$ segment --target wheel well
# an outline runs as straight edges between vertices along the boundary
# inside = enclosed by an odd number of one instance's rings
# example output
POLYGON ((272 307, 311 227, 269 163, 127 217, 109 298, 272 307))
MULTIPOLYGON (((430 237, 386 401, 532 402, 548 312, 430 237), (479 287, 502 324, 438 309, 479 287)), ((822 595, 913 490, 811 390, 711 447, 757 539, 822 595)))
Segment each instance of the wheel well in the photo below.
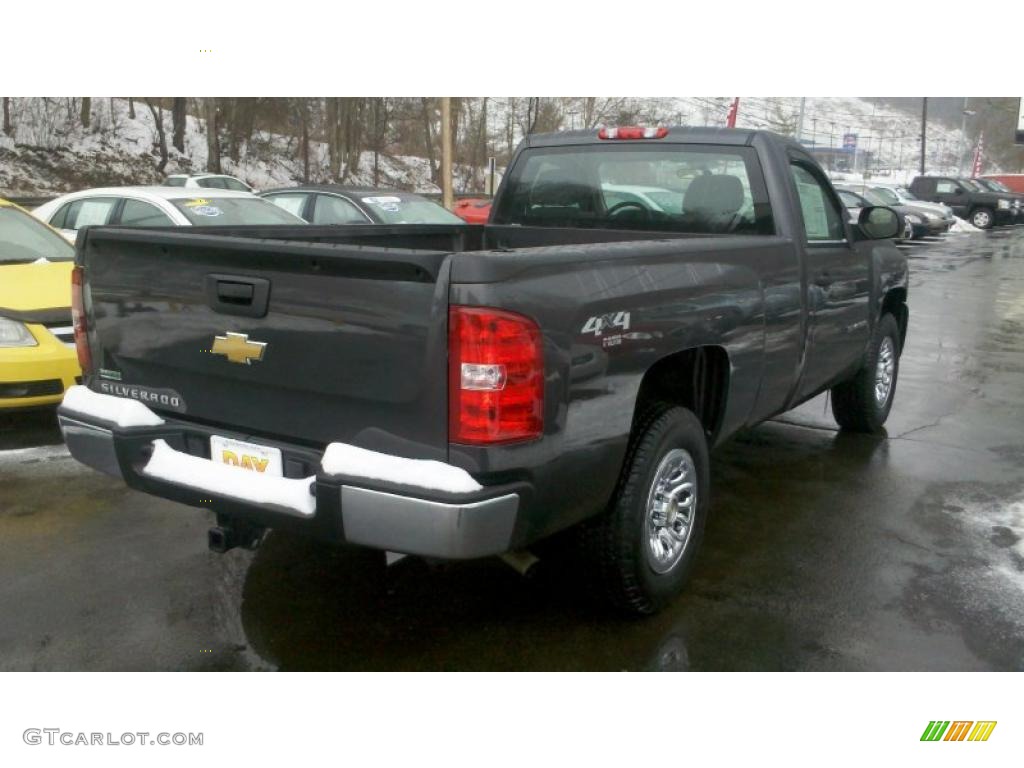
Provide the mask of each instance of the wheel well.
POLYGON ((882 314, 892 314, 896 320, 900 331, 900 348, 902 351, 906 337, 909 320, 909 311, 907 305, 907 290, 904 288, 894 288, 887 293, 883 299, 882 314))
POLYGON ((634 416, 634 424, 642 418, 652 404, 659 402, 669 403, 687 408, 700 420, 710 444, 720 427, 726 404, 730 368, 728 355, 722 347, 707 346, 685 350, 668 356, 659 360, 647 370, 639 388, 634 416))

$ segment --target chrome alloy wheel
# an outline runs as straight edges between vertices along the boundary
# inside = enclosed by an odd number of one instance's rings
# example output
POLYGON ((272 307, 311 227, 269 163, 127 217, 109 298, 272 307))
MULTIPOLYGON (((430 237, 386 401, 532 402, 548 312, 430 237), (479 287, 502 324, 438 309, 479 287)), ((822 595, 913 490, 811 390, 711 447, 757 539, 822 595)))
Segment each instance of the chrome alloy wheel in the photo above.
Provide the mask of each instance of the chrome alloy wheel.
POLYGON ((673 569, 681 559, 693 530, 697 505, 697 475, 695 465, 690 453, 683 449, 677 448, 668 452, 659 464, 648 495, 645 519, 647 538, 647 562, 656 573, 663 574, 673 569))
POLYGON ((991 225, 992 217, 987 211, 981 210, 975 213, 972 218, 972 224, 977 227, 983 229, 987 228, 991 225))
POLYGON ((881 343, 877 357, 874 392, 876 401, 879 407, 884 407, 891 393, 895 363, 895 351, 892 339, 886 336, 881 343))

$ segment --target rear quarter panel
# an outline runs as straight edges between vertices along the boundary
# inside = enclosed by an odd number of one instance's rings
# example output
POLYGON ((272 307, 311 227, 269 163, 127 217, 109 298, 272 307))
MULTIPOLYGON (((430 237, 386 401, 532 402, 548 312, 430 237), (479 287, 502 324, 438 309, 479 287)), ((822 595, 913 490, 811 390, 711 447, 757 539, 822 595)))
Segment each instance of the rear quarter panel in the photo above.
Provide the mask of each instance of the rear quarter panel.
POLYGON ((526 542, 565 527, 602 509, 614 490, 627 448, 637 396, 645 372, 666 355, 705 345, 721 346, 729 356, 730 371, 726 405, 719 436, 725 436, 786 397, 796 374, 800 351, 800 272, 792 243, 780 237, 725 237, 532 248, 456 255, 453 260, 449 299, 452 304, 502 307, 535 318, 543 331, 546 381, 544 438, 530 443, 483 448, 451 445, 449 462, 495 481, 526 479, 536 491, 516 536, 526 542), (766 372, 765 343, 774 349, 766 372))

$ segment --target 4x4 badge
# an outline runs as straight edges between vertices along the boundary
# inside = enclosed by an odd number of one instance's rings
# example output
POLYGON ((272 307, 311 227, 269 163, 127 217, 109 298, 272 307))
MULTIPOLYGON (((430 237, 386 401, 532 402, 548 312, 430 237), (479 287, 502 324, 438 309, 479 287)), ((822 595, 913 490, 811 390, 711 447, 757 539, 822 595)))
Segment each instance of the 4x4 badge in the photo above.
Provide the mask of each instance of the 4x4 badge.
POLYGON ((267 344, 263 342, 249 341, 247 334, 227 332, 224 336, 216 336, 211 349, 211 353, 225 356, 229 362, 250 365, 253 360, 261 361, 267 344))

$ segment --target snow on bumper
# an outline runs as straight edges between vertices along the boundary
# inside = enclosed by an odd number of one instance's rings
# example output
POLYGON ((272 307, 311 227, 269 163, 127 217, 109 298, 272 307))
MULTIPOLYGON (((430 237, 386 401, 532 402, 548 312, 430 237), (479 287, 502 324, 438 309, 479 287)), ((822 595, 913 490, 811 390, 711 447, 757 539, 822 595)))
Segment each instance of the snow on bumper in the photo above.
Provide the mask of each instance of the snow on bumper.
POLYGON ((316 501, 310 490, 316 476, 300 479, 292 479, 260 474, 225 464, 221 464, 174 450, 162 439, 153 440, 153 452, 149 461, 142 469, 143 474, 170 483, 249 503, 277 507, 305 516, 312 516, 316 511, 316 501))
POLYGON ((164 424, 164 420, 142 403, 135 400, 97 393, 82 385, 74 385, 66 391, 61 408, 83 416, 90 417, 122 427, 149 426, 156 426, 164 424))
POLYGON ((424 489, 449 493, 470 493, 479 491, 483 488, 463 469, 438 461, 409 459, 368 450, 342 443, 331 443, 327 448, 321 461, 322 469, 328 474, 338 474, 411 486, 424 489))
POLYGON ((77 460, 155 495, 256 521, 271 528, 290 521, 323 538, 411 554, 462 559, 502 553, 509 550, 522 502, 521 487, 509 486, 485 488, 462 469, 440 462, 402 458, 333 442, 321 457, 321 471, 316 475, 298 479, 263 475, 174 449, 167 441, 181 446, 183 433, 209 440, 208 428, 159 417, 142 403, 88 391, 70 396, 57 412, 68 449, 77 460))

